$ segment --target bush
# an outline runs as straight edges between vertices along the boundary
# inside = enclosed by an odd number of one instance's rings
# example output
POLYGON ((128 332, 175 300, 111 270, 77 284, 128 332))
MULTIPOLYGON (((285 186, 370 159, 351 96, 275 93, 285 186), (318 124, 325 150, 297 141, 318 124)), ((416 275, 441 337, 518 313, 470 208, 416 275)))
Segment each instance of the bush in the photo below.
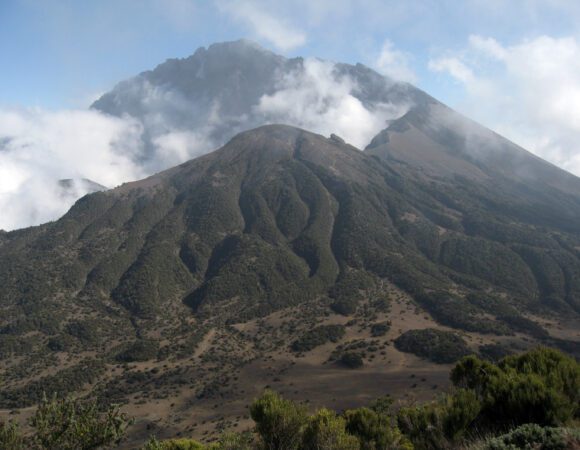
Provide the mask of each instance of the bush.
POLYGON ((213 444, 208 448, 211 450, 251 450, 255 448, 253 444, 254 440, 252 434, 248 432, 243 433, 227 433, 221 436, 217 443, 213 444))
POLYGON ((345 335, 345 327, 342 325, 324 325, 312 329, 306 333, 299 339, 293 342, 291 349, 296 352, 305 352, 313 349, 328 342, 338 342, 345 335))
POLYGON ((357 438, 347 433, 345 429, 345 420, 334 412, 327 409, 320 409, 314 416, 310 417, 304 432, 301 450, 358 450, 360 446, 357 438))
POLYGON ((117 354, 115 359, 120 362, 138 362, 147 361, 156 358, 159 350, 159 342, 151 339, 143 339, 133 342, 128 348, 117 354))
POLYGON ((397 421, 399 428, 411 441, 418 448, 427 448, 432 449, 447 448, 453 444, 457 444, 464 436, 478 416, 481 406, 474 393, 467 390, 460 390, 452 395, 448 395, 439 401, 415 407, 403 408, 398 412, 397 421))
POLYGON ((573 359, 555 350, 541 347, 521 355, 506 357, 496 365, 473 356, 466 357, 452 370, 451 379, 456 386, 469 389, 476 393, 482 405, 479 422, 489 428, 495 428, 507 423, 517 425, 528 423, 535 423, 546 426, 552 426, 564 424, 580 415, 580 364, 573 359))
POLYGON ((372 325, 371 328, 371 334, 373 337, 377 337, 384 336, 390 329, 390 324, 386 322, 382 322, 384 323, 377 323, 372 325))
POLYGON ((151 438, 145 445, 141 450, 203 450, 207 448, 204 445, 194 440, 188 439, 174 439, 163 441, 158 441, 154 438, 151 438))
POLYGON ((112 406, 102 412, 98 409, 97 402, 85 403, 69 398, 58 400, 54 396, 51 400, 43 399, 31 420, 31 424, 35 431, 34 440, 41 448, 48 450, 85 450, 101 448, 116 444, 122 439, 130 422, 125 414, 121 413, 118 406, 112 406))
POLYGON ((345 412, 346 426, 348 433, 357 437, 361 446, 361 450, 371 450, 380 449, 399 448, 403 449, 408 448, 412 448, 409 441, 403 436, 397 427, 392 424, 391 418, 368 408, 360 408, 353 410, 348 410, 345 412))
POLYGON ((364 363, 362 358, 360 354, 352 352, 348 352, 341 355, 339 363, 349 368, 354 369, 362 367, 364 363))
POLYGON ((255 428, 261 440, 262 448, 269 450, 296 450, 300 449, 301 437, 307 421, 307 416, 305 408, 291 401, 283 399, 279 395, 272 391, 267 390, 261 397, 254 401, 250 408, 250 413, 252 418, 256 424, 255 428))
POLYGON ((536 424, 525 424, 501 436, 490 439, 481 446, 481 450, 506 450, 529 449, 556 450, 562 450, 576 448, 580 448, 580 431, 561 428, 542 427, 536 424))
POLYGON ((17 424, 11 422, 5 423, 0 421, 0 449, 19 450, 23 450, 26 448, 23 436, 21 435, 17 424))
POLYGON ((449 363, 454 362, 471 353, 471 352, 463 338, 451 332, 437 330, 435 329, 426 329, 422 330, 411 330, 404 333, 395 340, 395 345, 398 350, 415 354, 415 355, 427 358, 436 363, 449 363))

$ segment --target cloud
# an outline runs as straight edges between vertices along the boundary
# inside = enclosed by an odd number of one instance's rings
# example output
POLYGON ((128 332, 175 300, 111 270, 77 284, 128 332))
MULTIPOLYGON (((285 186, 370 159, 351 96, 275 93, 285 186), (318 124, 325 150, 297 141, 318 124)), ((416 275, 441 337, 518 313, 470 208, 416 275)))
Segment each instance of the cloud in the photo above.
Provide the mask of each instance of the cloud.
POLYGON ((511 45, 505 45, 492 38, 474 35, 470 37, 465 48, 454 55, 432 60, 429 65, 430 70, 446 73, 464 87, 464 98, 457 107, 472 117, 547 160, 580 176, 580 42, 574 37, 555 38, 548 36, 541 36, 511 45))
POLYGON ((54 112, 36 109, 24 110, 0 110, 0 212, 0 229, 8 230, 42 223, 57 218, 65 212, 77 198, 87 193, 90 187, 83 183, 72 183, 66 190, 59 184, 59 180, 87 178, 103 185, 112 187, 123 182, 141 177, 143 173, 131 158, 140 146, 141 126, 133 120, 108 117, 92 111, 70 110, 54 112))
POLYGON ((334 63, 308 58, 300 69, 282 76, 278 83, 278 88, 274 94, 262 96, 255 110, 263 115, 266 122, 275 123, 286 123, 326 135, 336 133, 350 143, 363 149, 377 133, 386 127, 387 121, 400 117, 408 110, 408 105, 398 105, 387 103, 380 103, 372 106, 363 104, 358 98, 353 95, 356 85, 350 77, 338 74, 334 63))
POLYGON ((411 56, 406 53, 396 49, 393 43, 389 40, 385 40, 380 53, 375 63, 375 67, 382 73, 396 80, 412 83, 417 83, 417 76, 411 68, 410 65, 411 56))
POLYGON ((458 58, 450 57, 444 57, 429 61, 428 66, 430 70, 437 72, 447 72, 455 79, 465 84, 470 84, 475 82, 475 77, 471 69, 458 58))
POLYGON ((301 46, 305 44, 307 40, 307 36, 304 31, 294 28, 283 20, 266 11, 265 6, 249 0, 224 0, 217 3, 220 10, 232 16, 250 27, 257 37, 265 39, 283 51, 290 50, 301 46))

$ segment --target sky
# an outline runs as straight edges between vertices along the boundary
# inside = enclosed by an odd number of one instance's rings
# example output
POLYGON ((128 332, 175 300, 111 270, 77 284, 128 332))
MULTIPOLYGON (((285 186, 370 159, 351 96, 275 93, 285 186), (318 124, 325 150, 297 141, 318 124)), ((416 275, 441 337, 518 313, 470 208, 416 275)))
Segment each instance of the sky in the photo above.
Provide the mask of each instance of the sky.
POLYGON ((41 188, 40 177, 61 175, 63 165, 69 174, 90 178, 109 186, 147 174, 114 149, 138 146, 139 125, 96 115, 85 110, 96 98, 124 79, 154 67, 169 58, 190 56, 199 46, 246 37, 282 55, 312 57, 351 63, 361 62, 394 79, 411 82, 443 102, 568 171, 580 175, 580 2, 569 0, 245 0, 0 0, 0 209, 13 211, 18 221, 0 220, 0 228, 9 229, 48 220, 63 212, 57 193, 44 212, 33 210, 24 202, 15 202, 13 194, 18 191, 18 199, 34 197, 41 188), (24 150, 18 153, 1 152, 3 141, 24 150), (96 149, 80 156, 78 148, 96 149), (32 178, 39 186, 31 187, 32 178))

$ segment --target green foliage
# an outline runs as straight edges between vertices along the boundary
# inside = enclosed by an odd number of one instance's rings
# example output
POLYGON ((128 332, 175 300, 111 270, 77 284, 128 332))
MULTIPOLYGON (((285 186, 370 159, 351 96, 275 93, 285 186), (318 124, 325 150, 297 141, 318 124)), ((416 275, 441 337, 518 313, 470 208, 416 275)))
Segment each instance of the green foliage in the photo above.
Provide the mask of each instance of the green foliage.
POLYGON ((560 450, 580 448, 580 430, 571 430, 563 428, 542 427, 536 424, 526 424, 520 426, 501 436, 490 439, 477 448, 480 450, 509 450, 528 449, 551 450, 560 450))
POLYGON ((376 283, 376 279, 369 274, 362 271, 354 270, 348 270, 340 273, 339 277, 334 285, 329 291, 329 295, 334 301, 331 306, 334 311, 343 315, 349 315, 354 313, 359 303, 363 296, 362 292, 372 288, 376 283))
POLYGON ((473 356, 466 357, 452 370, 451 379, 455 385, 469 389, 476 393, 482 407, 479 422, 486 426, 492 427, 502 423, 511 423, 516 425, 528 423, 536 423, 542 425, 559 425, 564 424, 578 416, 580 411, 580 363, 555 350, 541 347, 524 354, 505 357, 496 365, 473 356))
POLYGON ((484 309, 469 302, 462 298, 444 291, 435 291, 428 293, 421 293, 415 296, 416 300, 430 312, 437 321, 445 325, 464 330, 469 331, 501 335, 509 335, 514 333, 506 324, 482 316, 484 311, 489 313, 489 309, 484 309))
POLYGON ((360 408, 353 410, 348 410, 345 412, 346 430, 352 435, 357 437, 360 443, 361 450, 381 450, 395 448, 412 448, 408 440, 402 435, 397 427, 392 423, 392 419, 387 415, 368 408, 360 408))
POLYGON ((356 369, 362 367, 364 363, 363 359, 359 353, 351 352, 346 352, 341 355, 339 359, 339 363, 344 366, 352 369, 356 369))
POLYGON ((69 398, 58 400, 54 397, 49 400, 45 398, 39 405, 37 410, 31 419, 31 424, 35 431, 34 438, 35 443, 45 450, 87 450, 103 448, 117 443, 122 439, 130 422, 125 414, 120 412, 119 407, 114 405, 101 412, 96 402, 85 403, 69 398))
POLYGON ((449 442, 446 438, 444 432, 444 427, 445 409, 443 405, 437 402, 433 402, 419 406, 402 408, 399 411, 397 415, 397 424, 402 433, 412 442, 415 448, 422 449, 440 449, 449 447, 449 442))
POLYGON ((328 342, 337 342, 345 335, 345 327, 342 325, 322 325, 314 328, 310 330, 297 340, 292 343, 291 349, 296 352, 305 352, 313 349, 328 342))
POLYGON ((216 442, 210 445, 208 450, 251 450, 255 449, 254 443, 254 439, 251 433, 247 432, 242 433, 226 433, 219 437, 217 444, 216 442))
POLYGON ((321 409, 314 415, 310 417, 304 431, 303 438, 303 443, 300 448, 304 450, 358 450, 360 447, 358 439, 354 436, 347 433, 345 429, 345 419, 336 415, 336 413, 327 409, 321 409))
POLYGON ((266 391, 262 396, 254 401, 250 408, 250 413, 252 418, 256 424, 256 430, 260 437, 263 450, 296 450, 300 449, 300 439, 307 422, 307 416, 305 408, 290 401, 282 398, 276 393, 272 391, 266 391))
POLYGON ((25 440, 20 431, 18 425, 12 422, 4 423, 6 422, 0 422, 0 449, 13 450, 23 450, 26 448, 25 444, 25 440))
POLYGON ((378 337, 383 336, 389 331, 391 326, 390 322, 383 322, 381 323, 377 323, 372 325, 371 328, 371 336, 374 337, 378 337))
POLYGON ((467 237, 459 239, 449 239, 442 245, 440 257, 441 263, 457 271, 470 275, 474 275, 498 286, 518 292, 524 295, 534 295, 536 284, 535 279, 530 269, 517 253, 513 252, 510 248, 498 243, 484 239, 467 237))
POLYGON ((483 358, 488 360, 492 362, 497 362, 503 358, 513 353, 513 352, 504 346, 499 344, 487 344, 479 346, 479 353, 483 358))
POLYGON ((205 450, 208 448, 200 443, 194 440, 185 438, 179 439, 173 439, 169 440, 159 441, 155 438, 151 438, 145 445, 141 450, 205 450))
POLYGON ((429 359, 437 363, 449 363, 454 362, 462 357, 471 353, 465 341, 459 336, 454 333, 435 329, 424 329, 422 330, 411 330, 404 333, 395 340, 395 345, 400 351, 412 353, 429 359))
POLYGON ((157 357, 159 349, 159 342, 152 339, 140 339, 129 345, 129 347, 116 355, 116 360, 122 362, 131 362, 146 361, 157 357))
POLYGON ((91 359, 85 359, 78 364, 61 370, 52 375, 45 376, 22 387, 11 390, 0 391, 0 404, 10 407, 19 407, 30 406, 43 400, 46 392, 60 396, 64 396, 70 393, 78 390, 97 379, 104 372, 105 368, 103 361, 91 359))

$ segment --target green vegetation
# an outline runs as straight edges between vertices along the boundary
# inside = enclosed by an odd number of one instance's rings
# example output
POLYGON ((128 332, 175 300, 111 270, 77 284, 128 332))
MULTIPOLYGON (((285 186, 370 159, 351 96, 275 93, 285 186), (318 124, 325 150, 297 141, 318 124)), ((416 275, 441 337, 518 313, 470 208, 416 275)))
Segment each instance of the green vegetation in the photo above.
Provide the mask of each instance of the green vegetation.
POLYGON ((383 336, 389 331, 391 327, 391 323, 389 322, 384 322, 382 323, 376 323, 371 326, 371 336, 374 337, 378 337, 383 336))
POLYGON ((69 398, 59 400, 55 397, 49 399, 44 398, 29 421, 32 432, 23 435, 14 423, 0 423, 0 448, 10 450, 93 450, 107 448, 120 442, 131 422, 125 414, 120 412, 119 407, 114 405, 103 410, 94 402, 87 403, 69 398))
POLYGON ((123 362, 129 362, 146 361, 157 357, 159 349, 159 342, 151 339, 140 339, 131 344, 125 349, 116 355, 116 360, 123 362))
POLYGON ((356 369, 361 367, 365 364, 362 357, 359 353, 351 352, 346 352, 341 355, 339 359, 339 363, 344 366, 352 369, 356 369))
POLYGON ((580 447, 580 430, 576 429, 570 429, 558 427, 542 427, 536 424, 525 424, 503 435, 489 439, 482 443, 473 446, 473 450, 505 450, 528 449, 557 450, 574 449, 580 447))
POLYGON ((425 329, 421 330, 411 330, 404 333, 395 340, 395 345, 400 351, 412 353, 418 356, 427 358, 432 361, 438 363, 452 363, 471 353, 464 339, 454 333, 435 329, 425 329))
MULTIPOLYGON (((309 414, 306 406, 284 398, 268 389, 250 405, 250 414, 255 424, 253 432, 226 433, 208 445, 186 438, 160 441, 152 437, 141 450, 335 450, 432 449, 461 448, 493 450, 536 448, 555 450, 574 448, 580 444, 580 431, 576 428, 580 414, 580 363, 555 350, 540 347, 525 354, 509 356, 495 364, 470 356, 463 358, 452 370, 451 377, 456 389, 431 402, 404 406, 396 411, 390 397, 378 398, 367 407, 346 410, 340 413, 324 408, 309 414)), ((32 432, 23 435, 15 423, 0 423, 0 448, 14 450, 63 450, 108 448, 122 439, 130 422, 116 405, 100 410, 96 404, 71 399, 59 400, 43 400, 30 421, 32 432)))
POLYGON ((292 343, 291 349, 296 352, 306 352, 315 348, 328 342, 338 342, 345 335, 345 327, 342 325, 324 325, 315 328, 309 331, 297 340, 292 343))
MULTIPOLYGON (((277 131, 271 140, 267 133, 234 141, 222 150, 143 182, 82 198, 60 221, 2 234, 0 258, 0 370, 3 380, 0 407, 4 409, 29 407, 41 401, 43 393, 84 395, 141 405, 191 398, 174 416, 181 421, 197 397, 204 400, 249 402, 249 391, 236 375, 250 369, 253 362, 264 359, 269 363, 255 366, 255 376, 279 387, 287 382, 281 360, 328 342, 315 353, 329 366, 388 368, 391 360, 391 340, 404 328, 393 310, 404 312, 404 319, 435 319, 438 323, 468 332, 510 336, 509 351, 544 342, 580 356, 578 344, 564 339, 571 329, 563 319, 574 319, 580 311, 580 240, 577 220, 580 207, 572 194, 491 177, 489 184, 460 177, 431 179, 427 171, 419 175, 414 167, 378 158, 303 131, 277 131), (348 323, 350 342, 339 328, 316 328, 339 320, 348 323)), ((424 357, 448 363, 467 353, 458 337, 435 335, 435 339, 412 334, 401 337, 398 344, 424 357)), ((494 362, 505 356, 505 348, 484 346, 477 351, 494 362)), ((353 390, 340 401, 351 401, 358 395, 353 390)))
POLYGON ((510 423, 516 425, 528 423, 535 423, 545 426, 554 426, 564 424, 580 415, 580 365, 573 359, 555 350, 541 347, 530 352, 520 355, 509 356, 503 359, 496 365, 473 356, 464 359, 452 370, 451 379, 456 386, 472 390, 477 393, 477 400, 482 408, 477 421, 483 426, 493 428, 496 423, 510 423))

